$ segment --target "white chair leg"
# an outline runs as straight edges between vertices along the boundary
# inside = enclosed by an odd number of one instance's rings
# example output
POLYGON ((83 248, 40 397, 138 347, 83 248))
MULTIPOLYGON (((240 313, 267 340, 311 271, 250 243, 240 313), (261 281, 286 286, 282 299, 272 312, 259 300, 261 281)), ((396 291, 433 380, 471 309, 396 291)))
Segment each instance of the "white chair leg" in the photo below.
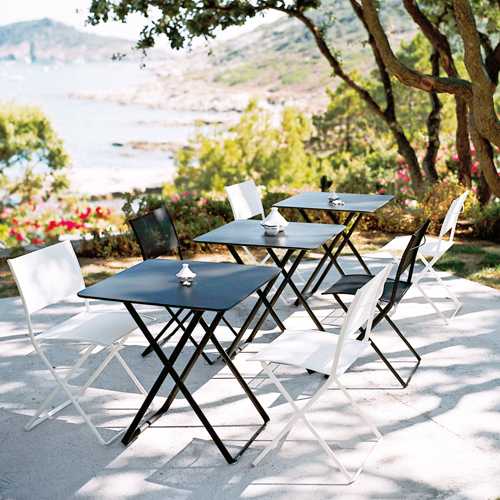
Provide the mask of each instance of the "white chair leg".
MULTIPOLYGON (((111 347, 110 351, 102 362, 92 374, 84 385, 79 390, 76 397, 67 383, 71 374, 75 371, 77 367, 82 365, 96 346, 90 346, 89 350, 79 359, 77 363, 71 370, 69 376, 61 378, 43 353, 39 353, 59 386, 51 393, 52 399, 59 390, 63 390, 69 399, 49 412, 26 430, 30 430, 72 403, 78 412, 84 420, 98 440, 103 445, 108 445, 118 439, 125 429, 117 433, 110 439, 106 441, 102 436, 83 409, 80 404, 79 400, 90 386, 98 377, 113 358, 117 355, 119 350, 122 346, 118 344, 111 347)), ((47 399, 43 404, 47 407, 47 399)))
POLYGON ((427 261, 423 256, 419 255, 420 260, 424 263, 425 266, 423 271, 415 278, 414 283, 427 301, 428 301, 447 324, 449 324, 449 320, 453 319, 460 309, 462 305, 455 293, 451 289, 441 278, 438 273, 434 270, 433 265, 438 261, 438 257, 433 258, 431 261, 427 261), (449 297, 455 305, 455 309, 449 319, 445 317, 443 313, 437 308, 429 297, 425 293, 419 285, 420 283, 429 274, 439 285, 445 289, 449 297))
POLYGON ((122 366, 134 384, 141 393, 145 395, 147 394, 147 392, 135 375, 130 368, 126 363, 122 357, 119 352, 116 352, 115 356, 122 366))
POLYGON ((382 435, 378 429, 370 420, 365 413, 357 403, 351 396, 344 385, 340 382, 337 377, 334 381, 344 395, 348 400, 360 417, 364 422, 371 430, 378 440, 382 439, 382 435))
POLYGON ((446 290, 448 294, 450 299, 454 302, 457 307, 460 308, 462 304, 461 303, 456 295, 452 290, 450 286, 449 286, 445 283, 431 265, 429 271, 430 273, 442 287, 446 290))
POLYGON ((433 308, 438 315, 442 318, 446 325, 450 325, 448 320, 441 310, 437 307, 430 297, 428 296, 424 290, 421 285, 416 282, 415 281, 415 286, 419 291, 425 299, 433 308))
POLYGON ((275 437, 272 441, 259 455, 253 462, 252 465, 256 466, 271 450, 275 448, 284 436, 291 430, 298 420, 302 419, 310 431, 318 442, 329 458, 331 458, 347 478, 349 482, 353 482, 353 478, 331 448, 321 436, 307 418, 306 413, 315 403, 328 389, 330 385, 330 380, 323 383, 302 409, 298 407, 296 403, 286 390, 279 380, 272 371, 268 365, 262 363, 263 368, 266 373, 271 379, 281 393, 293 408, 294 414, 289 421, 275 437))
MULTIPOLYGON (((62 390, 60 386, 56 384, 56 386, 42 403, 28 423, 24 427, 25 431, 29 431, 71 404, 71 400, 67 400, 46 413, 43 417, 40 417, 48 407, 58 392, 62 390)), ((87 349, 85 349, 79 359, 64 378, 65 380, 69 380, 73 375, 83 364, 88 358, 96 346, 91 344, 87 349)))
POLYGON ((272 441, 257 457, 253 462, 252 465, 256 466, 271 450, 275 448, 284 436, 291 430, 298 420, 303 420, 309 430, 327 455, 347 478, 349 484, 355 481, 362 471, 366 462, 373 452, 376 446, 381 441, 382 436, 376 426, 372 423, 350 395, 347 390, 338 379, 334 379, 334 382, 345 396, 353 407, 356 412, 376 437, 376 441, 354 474, 350 473, 336 454, 331 447, 311 423, 307 417, 307 413, 321 396, 328 390, 331 385, 331 379, 322 384, 301 410, 296 403, 272 371, 269 364, 265 363, 261 363, 263 369, 281 393, 293 408, 294 414, 283 428, 275 437, 272 441))

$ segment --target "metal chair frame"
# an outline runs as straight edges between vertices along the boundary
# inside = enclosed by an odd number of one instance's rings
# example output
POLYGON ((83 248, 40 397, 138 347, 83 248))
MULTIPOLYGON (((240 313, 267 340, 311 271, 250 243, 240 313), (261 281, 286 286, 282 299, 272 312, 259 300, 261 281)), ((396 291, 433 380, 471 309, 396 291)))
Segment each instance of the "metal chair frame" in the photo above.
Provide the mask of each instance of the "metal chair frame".
MULTIPOLYGON (((372 328, 375 328, 384 318, 403 342, 416 360, 416 364, 413 367, 407 379, 404 380, 372 339, 370 341, 372 347, 383 362, 402 386, 407 387, 412 378, 419 366, 422 358, 389 316, 393 309, 397 306, 414 282, 412 281, 415 263, 417 256, 418 250, 425 242, 425 234, 430 223, 428 219, 411 237, 399 263, 394 280, 388 280, 386 286, 387 290, 391 292, 388 299, 383 296, 381 302, 385 302, 385 305, 377 304, 378 313, 373 320, 372 328), (398 298, 398 290, 403 282, 406 287, 398 298), (407 276, 404 281, 402 278, 406 271, 407 276)), ((348 310, 347 306, 339 296, 348 293, 343 291, 336 291, 335 287, 344 279, 349 278, 347 274, 322 294, 332 294, 334 298, 344 311, 348 310)), ((362 330, 359 337, 364 335, 362 330)))
MULTIPOLYGON (((177 255, 178 260, 183 261, 183 255, 177 231, 173 219, 165 206, 161 206, 156 209, 128 220, 128 222, 139 244, 143 260, 151 259, 166 256, 170 251, 177 255), (165 236, 161 230, 160 222, 166 222, 171 232, 168 245, 163 247, 159 246, 153 249, 149 248, 139 229, 139 225, 147 218, 152 218, 157 223, 160 236, 165 236)), ((174 335, 180 330, 186 332, 185 324, 193 314, 191 310, 186 312, 182 318, 181 314, 185 311, 181 308, 176 311, 169 307, 165 307, 170 316, 170 319, 156 336, 155 341, 163 345, 174 335), (175 322, 176 326, 167 336, 162 339, 163 336, 175 322)), ((234 336, 238 335, 230 323, 222 316, 222 320, 230 330, 234 336)), ((202 351, 201 355, 208 364, 214 364, 215 360, 211 360, 207 354, 202 351)), ((188 339, 196 349, 200 346, 191 334, 188 339)), ((150 344, 143 352, 142 357, 146 356, 154 350, 150 344)))
POLYGON ((266 347, 254 359, 260 361, 263 370, 291 406, 294 414, 287 423, 253 461, 254 466, 258 465, 264 457, 280 443, 301 419, 326 454, 344 474, 349 484, 355 481, 360 474, 366 462, 382 438, 381 433, 351 396, 340 380, 341 375, 354 363, 369 341, 377 303, 383 292, 385 282, 392 266, 389 265, 357 291, 347 313, 339 334, 335 340, 331 368, 327 368, 324 363, 326 356, 321 355, 322 347, 319 341, 332 340, 333 334, 326 332, 297 332, 287 331, 266 347), (375 442, 359 467, 353 472, 349 472, 332 448, 308 419, 307 413, 313 410, 315 404, 329 389, 337 387, 347 399, 361 419, 375 436, 375 442), (305 405, 300 408, 273 371, 282 364, 290 365, 308 370, 319 371, 328 377, 322 382, 305 405), (359 344, 361 348, 345 362, 341 364, 347 339, 364 326, 362 340, 350 340, 359 344), (273 343, 279 347, 281 360, 273 359, 273 343), (287 354, 287 335, 294 340, 289 344, 294 347, 287 354), (306 355, 301 354, 301 340, 304 346, 304 350, 311 349, 306 355))
MULTIPOLYGON (((27 322, 29 338, 35 350, 56 382, 56 386, 42 402, 24 429, 29 431, 51 418, 70 405, 73 405, 97 439, 103 445, 108 445, 116 440, 125 430, 117 433, 110 440, 105 440, 82 407, 80 401, 88 389, 113 359, 117 360, 140 393, 146 396, 147 392, 124 360, 119 351, 124 348, 124 342, 135 327, 132 321, 131 328, 120 335, 114 334, 111 341, 107 341, 104 332, 99 341, 90 342, 88 337, 74 332, 67 331, 61 336, 50 335, 50 330, 57 329, 58 325, 49 329, 46 335, 42 332, 35 335, 35 329, 33 325, 32 315, 43 308, 57 303, 74 295, 85 286, 76 256, 69 240, 13 259, 9 259, 8 263, 17 285, 22 300, 27 322), (43 345, 44 341, 52 343, 59 341, 65 345, 83 345, 78 358, 67 374, 62 376, 48 358, 43 345), (76 392, 69 385, 69 381, 91 356, 95 351, 107 353, 104 359, 87 380, 76 392), (61 392, 68 398, 50 410, 50 405, 61 392)), ((84 304, 84 314, 90 312, 90 305, 87 299, 84 304)), ((116 314, 129 316, 126 311, 111 313, 116 314)), ((107 313, 101 313, 104 320, 107 313)))

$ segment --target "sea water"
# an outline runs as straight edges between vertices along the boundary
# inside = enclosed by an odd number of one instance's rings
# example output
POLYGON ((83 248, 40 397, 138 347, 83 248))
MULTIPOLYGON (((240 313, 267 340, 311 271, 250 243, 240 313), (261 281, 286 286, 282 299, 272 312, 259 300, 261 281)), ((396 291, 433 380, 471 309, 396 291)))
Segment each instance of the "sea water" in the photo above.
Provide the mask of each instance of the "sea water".
POLYGON ((99 63, 52 65, 28 64, 17 62, 0 62, 0 102, 11 101, 15 103, 39 106, 50 119, 54 128, 63 141, 72 162, 70 173, 73 191, 90 194, 101 194, 118 191, 128 191, 134 188, 156 187, 172 180, 175 166, 171 153, 157 150, 139 150, 125 146, 129 141, 162 142, 186 144, 195 131, 195 119, 207 119, 207 113, 171 111, 139 104, 119 104, 103 97, 122 93, 149 83, 156 77, 152 69, 142 68, 139 62, 109 62, 99 63), (82 99, 81 95, 102 97, 93 99, 82 99), (124 145, 117 148, 116 143, 124 145))

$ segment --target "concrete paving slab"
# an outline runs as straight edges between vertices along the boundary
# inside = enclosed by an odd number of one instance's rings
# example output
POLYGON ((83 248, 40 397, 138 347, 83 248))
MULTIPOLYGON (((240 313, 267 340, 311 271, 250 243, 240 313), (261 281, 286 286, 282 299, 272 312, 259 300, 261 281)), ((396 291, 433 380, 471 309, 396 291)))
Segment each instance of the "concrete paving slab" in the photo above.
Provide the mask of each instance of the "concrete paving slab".
MULTIPOLYGON (((22 429, 51 386, 51 380, 29 343, 19 298, 0 300, 0 499, 112 499, 116 498, 200 500, 211 499, 355 499, 376 498, 399 499, 496 499, 500 494, 500 293, 487 287, 442 273, 464 304, 455 320, 447 327, 417 292, 412 290, 392 317, 424 358, 408 389, 402 389, 375 354, 367 354, 343 378, 351 393, 385 435, 359 479, 350 486, 301 424, 294 428, 287 441, 256 467, 249 465, 266 443, 280 430, 291 414, 286 402, 250 359, 253 352, 279 334, 271 321, 267 321, 260 335, 235 358, 237 366, 271 416, 271 422, 237 464, 228 466, 183 397, 176 400, 169 414, 158 421, 126 449, 119 441, 107 447, 100 446, 76 412, 70 408, 28 433, 22 429)), ((187 383, 228 446, 236 451, 259 424, 258 416, 223 363, 210 366, 200 360, 187 383)), ((142 401, 118 363, 110 365, 83 400, 83 405, 107 436, 127 426, 142 401)), ((310 418, 350 467, 355 467, 363 458, 370 435, 340 392, 332 389, 317 405, 310 418)), ((146 343, 140 332, 134 332, 122 354, 144 385, 150 387, 162 366, 154 356, 143 358, 139 355, 146 343)), ((404 374, 413 363, 403 345, 388 326, 381 323, 374 333, 382 347, 404 374)), ((304 403, 322 378, 283 367, 277 371, 290 393, 304 403)), ((37 319, 42 329, 75 313, 79 306, 77 300, 50 308, 37 319)), ((313 326, 304 310, 280 303, 278 309, 288 329, 296 329, 313 326)), ((59 347, 49 349, 49 356, 60 369, 69 366, 76 353, 59 347)), ((329 299, 318 295, 310 300, 320 319, 335 311, 329 299)), ((232 324, 240 325, 255 298, 251 298, 230 313, 232 324)), ((438 287, 426 287, 442 308, 452 311, 452 305, 438 287)), ((228 345, 232 334, 222 326, 216 334, 228 345)), ((165 384, 156 403, 161 404, 172 385, 165 384)), ((164 313, 155 310, 158 321, 153 328, 160 329, 164 313)), ((193 351, 189 347, 179 360, 180 366, 193 351)), ((174 348, 176 336, 165 347, 167 352, 174 348)), ((88 365, 96 367, 101 358, 97 355, 88 365)), ((344 259, 345 266, 356 269, 351 259, 344 259)), ((85 376, 84 370, 74 381, 81 384, 85 376)), ((338 322, 341 315, 337 309, 333 321, 338 322)), ((109 304, 98 303, 97 308, 110 308, 109 304)), ((312 270, 310 261, 303 272, 312 270)), ((333 271, 328 282, 337 278, 333 271)))

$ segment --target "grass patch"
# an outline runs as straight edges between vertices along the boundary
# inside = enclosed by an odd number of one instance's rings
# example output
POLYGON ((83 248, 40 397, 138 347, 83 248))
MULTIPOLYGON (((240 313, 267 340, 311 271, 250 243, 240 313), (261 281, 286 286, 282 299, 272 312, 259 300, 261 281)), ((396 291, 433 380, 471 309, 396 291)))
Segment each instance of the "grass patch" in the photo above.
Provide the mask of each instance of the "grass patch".
MULTIPOLYGON (((494 243, 483 241, 463 242, 455 241, 455 245, 441 258, 435 266, 437 270, 449 272, 459 276, 500 290, 500 245, 494 243)), ((361 254, 375 251, 388 242, 392 240, 393 236, 385 233, 371 231, 369 232, 356 232, 352 238, 356 247, 361 254)), ((348 253, 346 248, 343 253, 348 253)))
POLYGON ((436 265, 436 269, 452 272, 458 276, 498 289, 500 289, 500 246, 492 243, 482 242, 478 242, 473 244, 463 244, 457 243, 450 249, 436 265))
MULTIPOLYGON (((443 257, 435 266, 438 270, 450 272, 456 275, 500 290, 500 245, 489 242, 478 241, 463 243, 458 241, 443 257)), ((108 259, 89 259, 83 258, 80 262, 86 285, 89 286, 133 265, 142 260, 138 258, 108 259)), ((357 232, 352 239, 355 246, 361 254, 375 251, 392 239, 394 235, 371 231, 369 232, 357 232)), ((17 288, 5 261, 0 261, 0 299, 18 295, 17 288)), ((219 254, 202 254, 198 256, 201 260, 222 261, 233 261, 229 255, 221 253, 219 254)), ((348 255, 348 248, 344 248, 343 254, 348 255)), ((255 252, 259 255, 264 255, 264 253, 255 252)))
POLYGON ((466 262, 457 258, 452 256, 448 257, 444 256, 435 266, 435 269, 444 271, 453 272, 460 275, 463 273, 466 268, 466 262))

